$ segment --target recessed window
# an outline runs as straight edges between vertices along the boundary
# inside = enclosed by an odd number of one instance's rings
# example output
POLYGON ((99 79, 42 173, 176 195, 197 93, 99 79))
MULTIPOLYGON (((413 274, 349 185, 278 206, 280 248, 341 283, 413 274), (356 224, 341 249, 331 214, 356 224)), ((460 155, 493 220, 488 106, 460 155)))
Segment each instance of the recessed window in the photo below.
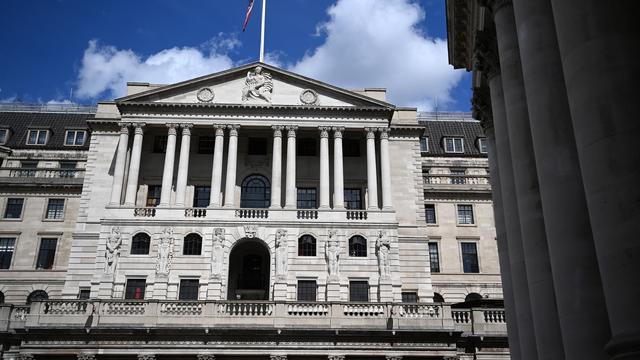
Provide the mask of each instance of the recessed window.
POLYGON ((195 186, 194 189, 194 198, 193 205, 194 207, 203 208, 208 207, 208 206, 210 202, 210 186, 195 186))
POLYGON ((167 148, 167 142, 168 136, 164 135, 165 136, 154 136, 153 151, 155 153, 165 153, 167 148))
POLYGON ((463 153, 464 151, 464 142, 462 137, 445 137, 444 140, 445 152, 448 153, 463 153))
POLYGON ((29 130, 28 132, 27 141, 26 145, 46 145, 48 138, 48 130, 29 130))
POLYGON ((139 233, 134 235, 132 239, 131 254, 136 255, 145 255, 149 254, 150 242, 150 236, 145 233, 139 233))
POLYGON ((63 219, 64 215, 64 211, 65 199, 49 199, 47 205, 46 215, 46 219, 57 220, 63 219))
POLYGON ((8 198, 5 210, 4 219, 19 219, 21 218, 24 201, 24 198, 8 198))
POLYGON ((91 292, 89 288, 81 288, 79 289, 78 298, 80 300, 86 300, 90 299, 90 294, 91 292))
POLYGON ((210 136, 201 136, 200 138, 199 136, 198 149, 198 153, 203 154, 212 154, 214 153, 215 143, 215 138, 210 136))
POLYGON ((463 268, 464 273, 479 273, 479 267, 477 250, 477 246, 475 242, 461 242, 461 252, 462 256, 463 268))
POLYGON ((466 176, 465 178, 466 173, 465 169, 455 168, 454 169, 450 169, 451 181, 452 184, 465 184, 466 182, 466 176))
POLYGON ((270 185, 268 179, 261 175, 250 175, 243 180, 241 190, 241 208, 268 208, 270 205, 270 185))
POLYGON ((191 233, 184 237, 183 255, 201 255, 202 242, 202 238, 199 234, 191 233))
POLYGON ((0 129, 0 145, 4 145, 8 141, 9 133, 9 129, 0 129))
POLYGON ((312 138, 299 138, 296 142, 296 148, 297 156, 317 156, 316 139, 312 138))
POLYGON ((21 161, 21 165, 20 176, 23 177, 35 177, 36 175, 36 170, 38 165, 38 161, 21 161))
POLYGON ((313 236, 309 235, 302 235, 298 240, 298 256, 316 256, 316 240, 313 236))
POLYGON ((425 204, 425 219, 427 224, 436 224, 437 222, 435 204, 425 204))
POLYGON ((84 145, 86 136, 86 131, 82 130, 67 130, 65 136, 65 146, 80 146, 84 145))
POLYGON ((356 210, 359 209, 363 209, 362 197, 361 195, 362 191, 358 188, 344 188, 344 205, 346 209, 356 210))
POLYGON ((180 279, 179 296, 179 300, 198 300, 199 286, 199 279, 180 279))
POLYGON ((267 140, 266 138, 262 138, 250 137, 248 140, 248 155, 267 155, 267 140))
POLYGON ((297 284, 297 301, 308 301, 315 302, 317 298, 317 284, 315 280, 299 280, 297 284))
POLYGON ((421 154, 424 154, 429 152, 429 138, 425 136, 424 136, 420 138, 420 148, 421 154))
POLYGON ((35 301, 44 301, 48 299, 48 295, 46 291, 42 290, 36 290, 32 292, 31 292, 27 298, 26 303, 30 304, 35 301))
POLYGON ((437 242, 429 242, 428 244, 429 252, 430 264, 431 272, 434 273, 439 273, 440 271, 439 251, 438 244, 437 242))
POLYGON ((438 293, 434 293, 433 298, 433 302, 436 303, 443 303, 445 302, 443 297, 442 295, 438 293))
POLYGON ((360 145, 360 140, 358 139, 351 139, 345 138, 342 143, 343 147, 343 156, 346 157, 359 157, 361 156, 360 145))
POLYGON ((125 299, 144 299, 145 294, 146 280, 144 279, 128 279, 126 283, 125 294, 125 299))
POLYGON ((488 150, 487 147, 487 143, 486 138, 478 138, 478 146, 479 152, 483 154, 487 154, 488 150))
POLYGON ((418 301, 418 297, 417 292, 402 292, 402 302, 405 303, 417 303, 418 301))
POLYGON ((457 206, 458 224, 463 225, 470 225, 475 223, 474 221, 473 206, 469 204, 458 204, 457 206))
POLYGON ((12 258, 15 248, 15 238, 2 237, 4 238, 0 238, 0 269, 9 269, 11 265, 12 258))
POLYGON ((161 185, 148 185, 146 206, 149 207, 155 207, 159 205, 160 204, 161 196, 161 185))
POLYGON ((369 285, 367 281, 349 281, 349 301, 354 302, 369 302, 369 285))
POLYGON ((51 269, 54 264, 55 255, 57 244, 57 238, 42 238, 41 241, 36 264, 36 269, 51 269))
POLYGON ((355 235, 350 238, 348 243, 349 245, 349 256, 354 257, 367 257, 367 242, 365 238, 359 235, 355 235))
POLYGON ((317 192, 316 188, 297 188, 297 209, 317 209, 317 192))

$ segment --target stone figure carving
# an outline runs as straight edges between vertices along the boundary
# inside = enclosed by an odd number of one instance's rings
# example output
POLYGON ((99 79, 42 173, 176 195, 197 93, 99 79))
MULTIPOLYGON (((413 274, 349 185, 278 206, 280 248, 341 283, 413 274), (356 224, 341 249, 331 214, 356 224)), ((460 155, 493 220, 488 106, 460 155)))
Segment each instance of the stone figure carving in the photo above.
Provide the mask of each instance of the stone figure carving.
POLYGON ((96 360, 96 355, 94 354, 82 353, 77 355, 77 360, 96 360))
POLYGON ((328 272, 330 278, 334 278, 338 276, 339 249, 339 244, 337 238, 336 239, 337 231, 335 230, 329 230, 329 238, 326 243, 325 248, 328 265, 328 272))
POLYGON ((173 228, 165 228, 160 238, 158 246, 158 251, 156 269, 156 273, 163 275, 168 275, 170 270, 172 257, 173 257, 173 228))
POLYGON ((271 102, 273 87, 272 77, 270 73, 264 72, 261 66, 257 66, 253 71, 248 71, 245 82, 245 86, 242 91, 242 101, 246 101, 250 99, 258 99, 263 100, 269 103, 271 102))
POLYGON ((105 261, 104 274, 114 274, 115 272, 119 256, 120 256, 120 249, 122 241, 121 236, 120 227, 114 227, 111 229, 111 233, 106 242, 105 261))
POLYGON ((258 225, 244 225, 245 237, 248 238, 253 238, 256 236, 258 229, 258 225))
POLYGON ((222 269, 224 253, 225 229, 221 228, 214 229, 213 242, 212 260, 211 269, 211 276, 214 278, 220 278, 222 274, 222 269))
POLYGON ((283 229, 278 229, 276 233, 275 239, 276 253, 276 276, 282 278, 286 276, 287 254, 287 231, 283 229))
POLYGON ((384 236, 385 235, 383 231, 379 231, 376 243, 376 248, 378 260, 379 269, 381 278, 387 279, 390 278, 390 265, 389 256, 390 244, 389 239, 384 236))

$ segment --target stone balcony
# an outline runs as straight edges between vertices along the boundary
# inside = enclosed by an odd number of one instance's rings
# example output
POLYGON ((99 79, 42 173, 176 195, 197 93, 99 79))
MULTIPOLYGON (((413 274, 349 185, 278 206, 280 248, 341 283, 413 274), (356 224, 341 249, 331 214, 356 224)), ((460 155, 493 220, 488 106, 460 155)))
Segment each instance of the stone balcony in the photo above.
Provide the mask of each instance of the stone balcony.
POLYGON ((45 186, 58 186, 62 185, 69 186, 82 186, 85 172, 84 169, 71 169, 49 168, 28 168, 0 167, 0 184, 19 186, 32 186, 36 185, 45 186))
POLYGON ((457 192, 480 193, 491 193, 491 187, 488 175, 463 175, 441 174, 433 175, 423 175, 423 181, 424 191, 433 192, 457 192))

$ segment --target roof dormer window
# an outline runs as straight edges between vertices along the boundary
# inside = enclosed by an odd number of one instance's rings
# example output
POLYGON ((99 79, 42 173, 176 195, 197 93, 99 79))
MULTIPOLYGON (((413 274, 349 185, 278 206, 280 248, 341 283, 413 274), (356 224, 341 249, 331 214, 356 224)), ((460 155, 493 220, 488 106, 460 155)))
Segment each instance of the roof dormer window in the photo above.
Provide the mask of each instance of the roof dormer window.
POLYGON ((445 137, 444 140, 444 148, 446 153, 463 153, 464 151, 464 142, 462 137, 445 137))
POLYGON ((9 135, 9 130, 7 129, 0 129, 0 145, 4 145, 7 143, 9 135))
POLYGON ((421 154, 425 154, 429 152, 429 138, 426 136, 422 136, 420 139, 420 148, 421 154))
POLYGON ((67 130, 65 134, 65 141, 64 145, 67 146, 80 146, 84 145, 86 136, 86 131, 82 130, 67 130))
POLYGON ((479 152, 483 154, 487 154, 488 151, 487 148, 486 138, 478 138, 478 146, 479 152))
POLYGON ((29 130, 28 133, 26 144, 29 145, 46 145, 47 142, 49 137, 49 130, 29 130))

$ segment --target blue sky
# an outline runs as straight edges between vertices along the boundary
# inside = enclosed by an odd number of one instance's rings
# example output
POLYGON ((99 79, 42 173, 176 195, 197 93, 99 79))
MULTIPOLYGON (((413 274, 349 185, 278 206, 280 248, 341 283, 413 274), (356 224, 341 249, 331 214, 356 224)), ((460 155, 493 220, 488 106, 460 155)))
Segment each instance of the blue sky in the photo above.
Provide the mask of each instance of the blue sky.
MULTIPOLYGON (((241 30, 248 0, 108 0, 2 0, 0 7, 0 38, 3 48, 0 58, 0 100, 18 100, 26 102, 70 101, 80 103, 92 103, 121 95, 126 81, 172 82, 256 61, 258 57, 261 0, 257 0, 251 21, 245 34, 241 30)), ((416 106, 431 111, 437 102, 439 110, 469 111, 470 85, 469 75, 448 66, 446 56, 446 24, 443 0, 267 0, 266 50, 269 63, 347 88, 368 87, 387 87, 390 101, 402 106, 416 106)))

